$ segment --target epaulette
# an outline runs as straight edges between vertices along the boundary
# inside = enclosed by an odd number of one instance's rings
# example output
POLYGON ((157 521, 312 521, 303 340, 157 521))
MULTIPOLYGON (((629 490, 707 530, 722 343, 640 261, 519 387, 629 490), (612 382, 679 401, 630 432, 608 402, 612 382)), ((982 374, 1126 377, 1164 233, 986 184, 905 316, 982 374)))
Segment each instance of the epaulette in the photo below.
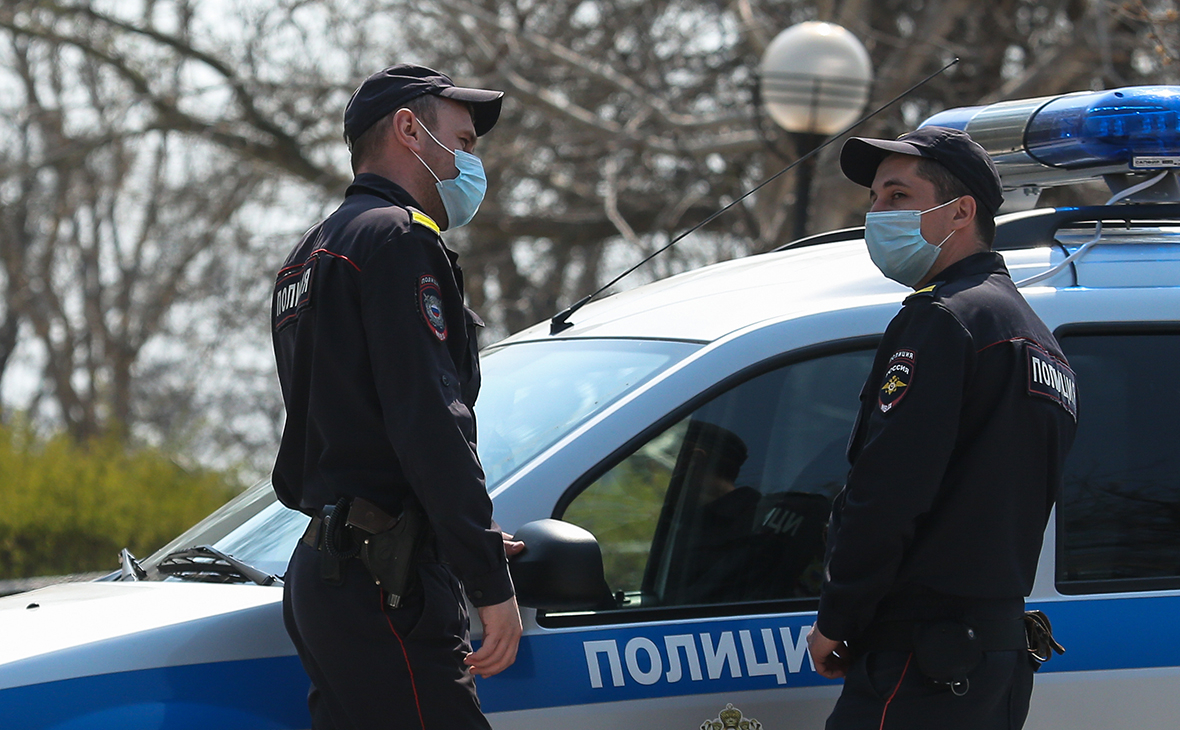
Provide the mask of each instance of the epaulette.
POLYGON ((437 235, 441 235, 441 230, 438 224, 429 216, 422 212, 412 208, 407 208, 411 214, 412 222, 425 227, 431 230, 437 235))
POLYGON ((937 290, 944 282, 939 281, 932 283, 921 289, 917 290, 912 294, 906 297, 905 302, 921 297, 932 298, 936 296, 937 290))

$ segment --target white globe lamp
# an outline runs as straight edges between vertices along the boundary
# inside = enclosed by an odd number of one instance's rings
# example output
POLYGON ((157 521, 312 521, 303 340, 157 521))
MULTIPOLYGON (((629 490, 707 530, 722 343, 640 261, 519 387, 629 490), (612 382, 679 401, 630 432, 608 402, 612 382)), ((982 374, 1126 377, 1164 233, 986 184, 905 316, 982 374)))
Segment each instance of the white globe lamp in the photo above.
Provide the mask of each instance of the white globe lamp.
MULTIPOLYGON (((872 78, 872 63, 867 51, 858 39, 843 27, 829 23, 812 21, 797 24, 779 33, 766 49, 760 65, 759 88, 761 101, 772 120, 795 140, 799 157, 812 152, 825 138, 842 131, 859 117, 868 99, 872 78)), ((811 190, 815 161, 813 157, 804 160, 797 173, 793 235, 796 240, 806 235, 811 190)))
POLYGON ((812 21, 797 24, 779 33, 766 49, 761 62, 761 93, 767 112, 778 125, 788 132, 828 135, 838 132, 858 118, 867 101, 872 78, 872 65, 868 52, 857 38, 843 27, 829 23, 812 21))

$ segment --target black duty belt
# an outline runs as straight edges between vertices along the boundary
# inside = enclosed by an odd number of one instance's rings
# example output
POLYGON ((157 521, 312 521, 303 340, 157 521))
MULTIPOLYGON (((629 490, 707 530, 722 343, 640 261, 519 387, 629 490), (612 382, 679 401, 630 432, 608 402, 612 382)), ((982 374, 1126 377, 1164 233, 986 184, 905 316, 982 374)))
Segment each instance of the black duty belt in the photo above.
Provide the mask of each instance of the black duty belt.
POLYGON ((398 522, 398 518, 393 517, 377 506, 362 498, 345 499, 332 506, 326 506, 318 510, 309 523, 302 538, 303 543, 314 549, 323 550, 327 541, 327 526, 331 524, 330 514, 343 515, 345 522, 335 529, 358 528, 366 534, 377 534, 392 528, 398 522))
MULTIPOLYGON (((974 620, 957 622, 964 626, 966 634, 979 651, 1000 651, 1023 650, 1029 647, 1024 618, 1020 617, 997 620, 974 620)), ((919 635, 940 622, 921 621, 884 621, 871 625, 862 636, 852 643, 854 649, 859 652, 878 651, 914 651, 919 635)))
MULTIPOLYGON (((347 527, 359 527, 365 533, 376 534, 389 529, 398 522, 398 518, 392 517, 365 499, 358 498, 352 500, 347 515, 347 527)), ((318 551, 325 551, 327 518, 326 517, 335 507, 328 506, 318 511, 311 519, 301 538, 302 543, 318 551)), ((438 559, 432 540, 424 540, 419 552, 421 559, 433 561, 438 559)))
POLYGON ((981 663, 985 652, 1012 651, 1028 651, 1038 666, 1055 652, 1061 653, 1065 650, 1053 639, 1048 618, 1040 611, 1030 611, 1021 616, 996 619, 965 618, 928 621, 906 620, 881 621, 871 625, 857 641, 849 643, 855 652, 890 651, 911 652, 920 672, 936 684, 947 685, 955 695, 964 696, 970 689, 969 674, 981 663))

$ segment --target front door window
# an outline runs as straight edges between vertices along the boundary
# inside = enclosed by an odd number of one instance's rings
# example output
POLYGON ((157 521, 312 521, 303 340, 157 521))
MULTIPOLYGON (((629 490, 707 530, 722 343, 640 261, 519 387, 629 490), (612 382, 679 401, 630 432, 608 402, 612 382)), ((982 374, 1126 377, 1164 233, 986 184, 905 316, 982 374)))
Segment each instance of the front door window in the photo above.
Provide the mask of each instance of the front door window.
POLYGON ((821 584, 826 531, 832 500, 843 484, 848 467, 844 450, 859 406, 858 394, 872 363, 873 351, 856 350, 791 363, 751 379, 714 398, 646 442, 578 494, 559 517, 594 532, 603 551, 607 581, 615 593, 617 609, 742 603, 818 597, 821 584))

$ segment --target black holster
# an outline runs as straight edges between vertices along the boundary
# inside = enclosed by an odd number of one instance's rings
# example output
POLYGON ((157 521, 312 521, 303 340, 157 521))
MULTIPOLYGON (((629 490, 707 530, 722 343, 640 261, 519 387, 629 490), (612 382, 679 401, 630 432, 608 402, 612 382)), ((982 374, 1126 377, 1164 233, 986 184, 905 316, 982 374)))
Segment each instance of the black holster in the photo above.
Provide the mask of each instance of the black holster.
POLYGON ((415 502, 409 505, 394 519, 366 500, 357 497, 352 503, 348 518, 348 525, 361 534, 360 557, 375 581, 386 593, 386 602, 390 608, 398 608, 404 599, 416 586, 416 560, 426 536, 427 521, 424 514, 415 502))

